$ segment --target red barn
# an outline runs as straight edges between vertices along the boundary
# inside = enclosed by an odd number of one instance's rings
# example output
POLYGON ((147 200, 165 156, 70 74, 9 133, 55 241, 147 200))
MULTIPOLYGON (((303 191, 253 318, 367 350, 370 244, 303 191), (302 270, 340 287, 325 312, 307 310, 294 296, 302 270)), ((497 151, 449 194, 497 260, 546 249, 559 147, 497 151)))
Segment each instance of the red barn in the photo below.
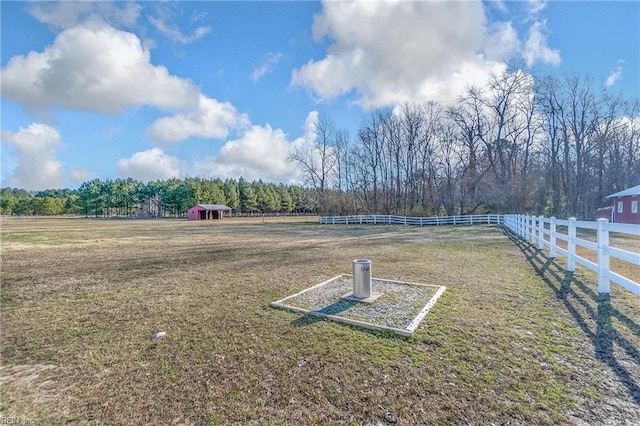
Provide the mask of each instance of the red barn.
POLYGON ((224 213, 226 211, 231 211, 231 208, 225 205, 213 204, 199 204, 188 210, 187 215, 188 220, 196 220, 219 219, 223 219, 224 213))
POLYGON ((613 207, 611 217, 612 222, 619 223, 640 224, 640 211, 639 207, 640 197, 640 184, 631 188, 604 197, 613 199, 613 207))

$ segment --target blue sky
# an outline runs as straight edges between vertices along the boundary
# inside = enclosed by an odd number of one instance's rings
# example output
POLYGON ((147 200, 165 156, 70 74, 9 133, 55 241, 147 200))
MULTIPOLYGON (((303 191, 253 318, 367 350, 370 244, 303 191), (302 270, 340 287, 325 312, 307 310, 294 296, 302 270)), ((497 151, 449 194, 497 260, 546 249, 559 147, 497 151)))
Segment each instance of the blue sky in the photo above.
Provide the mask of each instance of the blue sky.
POLYGON ((432 100, 448 105, 470 84, 482 85, 489 74, 504 72, 507 62, 520 61, 525 72, 548 75, 579 74, 592 76, 595 86, 632 99, 640 98, 640 2, 532 1, 313 2, 309 1, 263 2, 1 2, 2 185, 33 190, 67 187, 74 188, 87 179, 129 177, 145 181, 185 176, 258 179, 274 182, 295 183, 299 177, 295 165, 286 160, 292 148, 314 142, 313 123, 321 113, 355 137, 363 115, 372 108, 432 100))

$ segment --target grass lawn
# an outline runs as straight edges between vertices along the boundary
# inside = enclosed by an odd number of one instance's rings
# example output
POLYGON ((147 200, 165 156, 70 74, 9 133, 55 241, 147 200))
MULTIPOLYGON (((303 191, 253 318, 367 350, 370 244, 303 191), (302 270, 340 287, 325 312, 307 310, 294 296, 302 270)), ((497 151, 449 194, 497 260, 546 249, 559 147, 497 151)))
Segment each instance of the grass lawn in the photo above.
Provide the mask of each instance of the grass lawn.
MULTIPOLYGON (((31 419, 36 425, 83 424, 388 424, 384 414, 399 425, 434 424, 630 424, 640 422, 640 298, 613 284, 610 301, 598 298, 595 274, 580 268, 574 275, 564 273, 562 261, 552 262, 534 248, 508 237, 496 226, 427 227, 330 225, 278 219, 226 219, 222 221, 47 219, 4 219, 1 224, 1 322, 0 417, 31 419), (366 330, 269 307, 269 303, 350 270, 353 258, 370 258, 374 277, 447 286, 447 290, 411 338, 366 330), (162 330, 166 337, 154 338, 162 330)), ((637 270, 629 270, 638 282, 637 270)))

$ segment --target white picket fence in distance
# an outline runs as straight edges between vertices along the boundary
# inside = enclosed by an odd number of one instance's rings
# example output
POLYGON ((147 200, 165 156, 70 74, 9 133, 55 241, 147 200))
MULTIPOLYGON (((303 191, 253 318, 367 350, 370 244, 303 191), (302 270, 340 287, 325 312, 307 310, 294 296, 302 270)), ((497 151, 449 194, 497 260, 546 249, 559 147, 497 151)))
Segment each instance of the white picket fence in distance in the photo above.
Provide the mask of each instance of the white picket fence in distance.
POLYGON ((567 219, 545 218, 541 216, 519 215, 512 214, 504 215, 483 214, 485 215, 468 215, 432 217, 413 217, 388 215, 321 216, 318 221, 322 224, 330 224, 363 225, 367 224, 382 225, 401 225, 424 226, 494 224, 504 226, 516 235, 534 245, 540 250, 548 249, 550 258, 556 258, 559 253, 567 258, 567 272, 575 272, 576 262, 598 274, 598 292, 602 294, 610 294, 610 282, 613 282, 640 296, 640 284, 615 272, 610 270, 610 258, 616 258, 640 267, 640 254, 611 246, 609 236, 611 232, 640 237, 640 225, 609 223, 607 219, 600 219, 596 221, 579 221, 574 218, 567 219), (595 251, 597 260, 593 262, 576 254, 576 246, 595 251), (594 242, 576 237, 578 229, 593 230, 596 237, 594 242), (557 241, 565 241, 564 247, 558 246, 557 241))
POLYGON ((610 270, 610 258, 616 258, 640 267, 640 254, 610 246, 610 232, 636 236, 640 236, 640 225, 611 223, 606 219, 599 219, 595 221, 579 221, 574 218, 570 218, 565 220, 540 216, 518 215, 504 215, 504 226, 517 235, 534 245, 541 251, 548 247, 550 258, 554 258, 559 254, 565 256, 567 260, 567 272, 574 272, 577 263, 597 273, 598 277, 598 292, 602 294, 610 294, 610 281, 615 283, 640 296, 640 284, 615 272, 610 270), (594 251, 596 255, 597 261, 593 262, 576 254, 576 247, 581 247, 594 251), (578 238, 576 233, 578 229, 595 230, 595 241, 578 238), (557 245, 558 240, 565 242, 566 249, 557 245), (559 231, 558 227, 563 228, 567 233, 559 231))

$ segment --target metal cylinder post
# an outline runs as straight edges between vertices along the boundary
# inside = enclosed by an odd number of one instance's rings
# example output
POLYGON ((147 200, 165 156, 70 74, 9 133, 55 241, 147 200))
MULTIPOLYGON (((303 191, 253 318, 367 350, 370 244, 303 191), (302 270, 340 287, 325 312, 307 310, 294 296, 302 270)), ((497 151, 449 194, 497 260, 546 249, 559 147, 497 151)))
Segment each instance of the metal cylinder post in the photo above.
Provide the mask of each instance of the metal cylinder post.
POLYGON ((366 259, 357 259, 353 261, 353 296, 360 298, 367 298, 371 296, 371 261, 366 259))

